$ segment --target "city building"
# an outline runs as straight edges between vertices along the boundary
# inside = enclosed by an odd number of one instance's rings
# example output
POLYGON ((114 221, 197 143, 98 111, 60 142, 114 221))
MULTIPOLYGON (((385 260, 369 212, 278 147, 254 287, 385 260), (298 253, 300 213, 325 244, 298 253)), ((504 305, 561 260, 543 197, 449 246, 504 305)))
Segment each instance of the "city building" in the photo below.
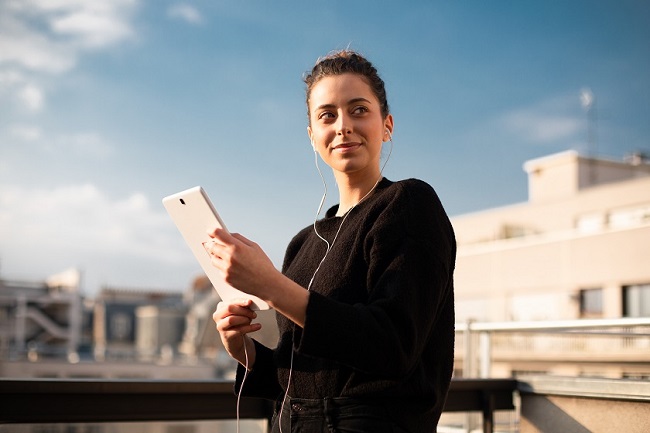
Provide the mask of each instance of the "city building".
MULTIPOLYGON (((168 291, 103 287, 93 299, 82 296, 79 284, 81 279, 78 270, 71 269, 39 282, 9 281, 0 278, 0 377, 69 378, 211 379, 232 377, 237 364, 224 352, 212 316, 220 298, 205 275, 199 275, 185 291, 172 292, 168 291)), ((274 311, 264 311, 258 317, 264 328, 256 333, 256 338, 272 347, 277 339, 274 311)))
MULTIPOLYGON (((204 379, 216 377, 227 368, 216 361, 220 346, 216 330, 203 318, 201 335, 213 333, 212 338, 204 337, 196 341, 186 339, 186 322, 196 308, 195 286, 190 288, 184 293, 137 289, 102 288, 95 298, 86 298, 81 294, 79 272, 72 269, 39 282, 9 281, 0 278, 0 377, 119 378, 169 378, 204 379), (182 353, 182 349, 191 352, 192 356, 182 353)), ((201 288, 210 305, 216 305, 218 299, 213 291, 201 288)))
POLYGON ((94 356, 96 360, 132 360, 140 358, 150 359, 154 356, 160 355, 163 346, 175 346, 180 341, 184 325, 182 319, 187 308, 183 303, 182 292, 165 292, 145 290, 130 290, 110 288, 102 288, 94 300, 94 322, 93 326, 94 356), (165 332, 167 336, 161 336, 160 332, 165 332))
POLYGON ((84 325, 90 318, 88 311, 83 309, 83 301, 79 291, 80 274, 72 269, 38 282, 0 280, 0 359, 15 359, 26 357, 33 361, 42 358, 67 358, 72 361, 79 360, 79 350, 90 346, 92 336, 83 330, 88 328, 84 325))
MULTIPOLYGON (((524 169, 528 176, 528 202, 452 217, 458 243, 458 253, 455 276, 457 322, 502 322, 553 321, 579 319, 610 319, 630 317, 650 317, 650 164, 639 154, 622 161, 618 161, 582 156, 572 150, 525 162, 524 169)), ((520 371, 552 372, 566 374, 594 374, 620 377, 628 375, 646 377, 650 376, 649 341, 645 337, 624 348, 623 338, 586 344, 582 340, 574 342, 577 351, 567 349, 568 343, 538 342, 536 347, 510 336, 492 347, 494 357, 501 357, 502 363, 493 365, 491 374, 510 375, 520 371), (604 366, 605 362, 619 365, 614 369, 604 366), (536 359, 548 359, 548 362, 531 362, 536 359)), ((463 354, 458 353, 458 361, 462 362, 463 354)))

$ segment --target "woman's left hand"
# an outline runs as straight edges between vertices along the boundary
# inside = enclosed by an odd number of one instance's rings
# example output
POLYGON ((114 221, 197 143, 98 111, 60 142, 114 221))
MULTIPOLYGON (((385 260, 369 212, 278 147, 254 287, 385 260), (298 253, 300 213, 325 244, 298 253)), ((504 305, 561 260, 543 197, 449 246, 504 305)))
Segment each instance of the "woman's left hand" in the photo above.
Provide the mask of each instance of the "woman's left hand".
POLYGON ((214 239, 204 244, 214 266, 220 270, 226 282, 233 287, 242 291, 256 296, 265 301, 278 312, 291 320, 302 328, 305 323, 309 292, 276 269, 271 261, 258 244, 237 233, 231 234, 222 229, 216 229, 208 234, 214 239))
POLYGON ((218 228, 208 234, 213 238, 213 242, 206 242, 204 246, 211 257, 212 264, 221 271, 225 281, 230 285, 244 292, 266 299, 264 291, 271 275, 279 272, 265 253, 258 244, 237 233, 229 233, 222 229, 218 228))

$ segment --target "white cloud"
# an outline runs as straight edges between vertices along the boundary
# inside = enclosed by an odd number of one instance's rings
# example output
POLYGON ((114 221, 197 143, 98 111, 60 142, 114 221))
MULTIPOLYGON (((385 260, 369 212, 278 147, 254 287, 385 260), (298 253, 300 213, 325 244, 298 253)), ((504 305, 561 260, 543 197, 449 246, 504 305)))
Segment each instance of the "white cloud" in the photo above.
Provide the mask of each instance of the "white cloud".
POLYGON ((28 125, 13 125, 8 128, 10 136, 20 141, 24 141, 28 142, 35 141, 39 140, 42 136, 41 130, 38 126, 28 125))
POLYGON ((42 110, 44 106, 45 102, 45 96, 40 88, 33 84, 27 84, 19 91, 17 95, 23 106, 32 112, 38 112, 42 110))
POLYGON ((522 139, 538 143, 543 143, 554 142, 571 138, 577 134, 582 128, 582 122, 574 117, 556 115, 525 111, 509 113, 502 118, 502 124, 506 130, 521 137, 522 139))
POLYGON ((94 132, 83 132, 74 134, 60 136, 55 141, 55 146, 59 149, 66 151, 70 151, 74 154, 91 156, 102 159, 112 156, 115 152, 115 148, 99 134, 94 132))
POLYGON ((72 68, 76 62, 74 50, 72 46, 59 42, 35 27, 28 24, 28 19, 12 15, 0 3, 0 66, 9 65, 35 71, 50 73, 58 73, 66 71, 72 68))
POLYGON ((17 101, 31 113, 43 110, 46 97, 41 84, 47 75, 64 73, 74 68, 80 55, 89 50, 98 50, 118 43, 133 37, 135 32, 132 26, 132 16, 140 0, 0 0, 0 91, 0 98, 7 97, 9 101, 17 101))
POLYGON ((0 66, 4 63, 13 63, 30 70, 52 73, 64 72, 74 67, 79 50, 100 48, 119 42, 132 36, 134 32, 131 26, 131 16, 136 5, 136 0, 15 0, 0 3, 0 66))
POLYGON ((31 146, 27 148, 24 152, 45 152, 50 155, 55 154, 61 154, 69 157, 82 158, 89 158, 97 160, 104 160, 113 156, 116 152, 116 147, 108 140, 100 134, 96 132, 88 131, 65 134, 53 134, 43 129, 37 125, 26 123, 15 123, 7 126, 6 131, 8 139, 7 143, 11 144, 12 139, 17 146, 23 143, 31 143, 31 146))
POLYGON ((80 45, 84 47, 102 47, 129 37, 133 35, 133 32, 129 25, 117 13, 106 13, 106 11, 88 9, 86 10, 79 10, 62 17, 53 17, 50 23, 52 28, 55 32, 60 34, 74 36, 80 45))
POLYGON ((29 188, 7 185, 0 186, 0 258, 3 264, 3 272, 23 273, 27 271, 41 279, 53 272, 51 266, 58 266, 62 269, 82 263, 86 273, 94 280, 98 273, 112 275, 111 281, 151 281, 155 284, 164 284, 165 279, 178 283, 179 277, 170 277, 181 268, 187 271, 181 275, 181 281, 190 280, 195 265, 191 256, 161 205, 155 209, 144 194, 136 192, 122 198, 111 198, 94 185, 85 184, 44 188, 29 188), (124 275, 125 271, 120 268, 126 261, 137 270, 139 262, 150 269, 160 269, 159 275, 124 275), (89 262, 91 257, 102 257, 101 261, 89 262))
POLYGON ((497 119, 498 125, 507 133, 518 137, 523 141, 542 144, 563 141, 568 142, 573 140, 584 130, 585 122, 579 110, 579 99, 577 94, 545 100, 531 106, 516 109, 504 114, 497 119))
POLYGON ((199 11, 194 7, 190 5, 185 3, 171 5, 167 10, 167 14, 170 18, 179 19, 191 24, 199 24, 203 22, 203 18, 199 11))
POLYGON ((24 81, 23 74, 15 70, 0 70, 0 88, 6 87, 20 83, 24 81))

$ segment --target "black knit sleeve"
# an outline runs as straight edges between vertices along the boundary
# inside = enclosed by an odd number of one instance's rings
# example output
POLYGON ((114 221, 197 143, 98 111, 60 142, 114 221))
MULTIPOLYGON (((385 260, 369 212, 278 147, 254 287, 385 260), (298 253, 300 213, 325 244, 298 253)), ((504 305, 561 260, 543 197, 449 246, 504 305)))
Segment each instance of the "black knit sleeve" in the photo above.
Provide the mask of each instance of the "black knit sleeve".
POLYGON ((248 373, 244 382, 245 369, 240 363, 238 366, 235 383, 235 393, 242 391, 242 395, 248 397, 254 397, 275 400, 283 392, 277 380, 277 372, 273 361, 274 351, 253 340, 255 344, 256 354, 256 361, 254 366, 248 373))

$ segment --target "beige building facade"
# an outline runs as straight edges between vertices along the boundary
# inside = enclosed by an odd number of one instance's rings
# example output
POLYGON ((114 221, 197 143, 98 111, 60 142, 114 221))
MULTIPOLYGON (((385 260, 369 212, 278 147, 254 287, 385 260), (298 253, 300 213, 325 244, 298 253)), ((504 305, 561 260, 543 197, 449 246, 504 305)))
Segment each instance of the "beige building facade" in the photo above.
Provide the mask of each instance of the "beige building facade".
POLYGON ((457 322, 476 321, 480 322, 557 320, 595 318, 650 317, 650 164, 640 155, 622 161, 588 158, 571 150, 526 162, 523 167, 528 176, 528 202, 452 217, 458 242, 458 252, 456 274, 457 322))

